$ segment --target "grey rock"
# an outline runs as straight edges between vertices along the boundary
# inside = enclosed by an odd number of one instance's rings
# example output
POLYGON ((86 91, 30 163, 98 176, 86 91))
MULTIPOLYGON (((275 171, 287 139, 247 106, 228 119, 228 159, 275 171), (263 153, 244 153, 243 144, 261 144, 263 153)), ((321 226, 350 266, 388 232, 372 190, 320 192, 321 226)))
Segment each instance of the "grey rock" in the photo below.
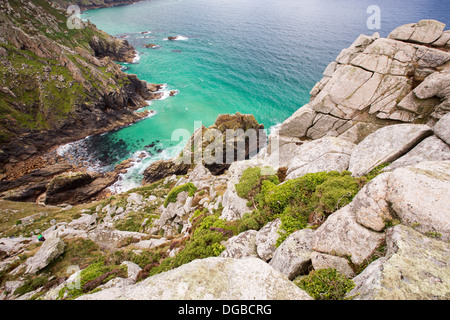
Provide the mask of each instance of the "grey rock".
POLYGON ((450 193, 450 161, 431 161, 429 162, 423 162, 416 165, 397 169, 391 173, 387 182, 388 187, 386 200, 391 203, 392 208, 403 224, 414 227, 418 231, 424 234, 435 233, 440 234, 443 240, 450 240, 450 208, 448 205, 448 196, 450 193))
POLYGON ((254 258, 248 258, 238 259, 213 257, 193 261, 178 268, 151 277, 134 285, 121 288, 114 288, 106 289, 96 293, 82 296, 78 300, 117 300, 121 299, 132 300, 197 300, 201 299, 240 300, 273 300, 277 299, 290 300, 311 300, 312 298, 281 274, 260 259, 254 258))
POLYGON ((361 176, 367 174, 377 166, 387 162, 392 162, 409 151, 426 137, 432 134, 431 128, 426 125, 398 124, 384 127, 369 135, 354 148, 350 158, 349 169, 354 176, 361 176))
POLYGON ((314 231, 310 229, 303 229, 295 232, 288 236, 284 242, 277 248, 273 255, 273 257, 269 264, 275 269, 285 275, 291 280, 297 276, 306 272, 311 263, 311 254, 312 252, 311 241, 314 231))
POLYGON ((258 257, 256 249, 256 239, 257 231, 253 230, 248 230, 237 235, 227 240, 224 245, 225 245, 226 249, 221 253, 219 257, 228 258, 258 257))
POLYGON ((395 161, 385 168, 384 167, 383 171, 391 171, 398 168, 407 166, 411 166, 417 164, 421 162, 430 161, 437 161, 450 160, 450 146, 435 136, 430 136, 421 142, 409 152, 395 161))
POLYGON ((395 29, 389 34, 388 38, 393 39, 405 41, 429 44, 435 41, 440 38, 445 28, 445 24, 435 20, 422 20, 417 23, 414 23, 401 26, 395 29))
POLYGON ((281 224, 281 220, 278 218, 273 221, 268 223, 256 233, 256 244, 258 256, 265 261, 271 260, 276 249, 276 243, 280 235, 279 232, 281 224))
POLYGON ((371 181, 361 190, 358 193, 354 198, 352 202, 352 207, 355 213, 356 221, 363 226, 372 230, 380 232, 384 230, 386 222, 392 220, 389 204, 386 200, 387 194, 387 181, 391 173, 384 173, 377 176, 371 181))
POLYGON ((155 239, 143 240, 136 243, 132 244, 133 247, 136 247, 142 249, 150 249, 156 247, 165 243, 168 241, 166 238, 161 238, 159 239, 155 239))
POLYGON ((445 115, 437 122, 433 128, 435 135, 437 136, 444 141, 449 145, 450 145, 450 112, 445 115))
POLYGON ((350 157, 355 146, 355 145, 347 141, 333 137, 325 137, 320 139, 305 143, 299 147, 294 152, 295 156, 288 164, 287 179, 294 179, 309 173, 313 173, 323 171, 342 171, 348 168, 350 157))
POLYGON ((50 238, 45 241, 40 248, 36 254, 25 262, 26 266, 25 273, 33 274, 44 268, 52 261, 59 256, 64 252, 65 244, 60 238, 50 238))
POLYGON ((279 132, 280 136, 281 135, 292 137, 304 137, 308 129, 313 123, 315 116, 315 111, 307 104, 296 111, 292 116, 287 119, 282 123, 279 132))
POLYGON ((81 214, 83 215, 79 218, 70 222, 68 225, 68 227, 75 229, 87 229, 93 225, 95 224, 97 218, 97 214, 95 213, 91 215, 87 214, 81 214))
POLYGON ((402 224, 388 230, 386 238, 387 248, 386 256, 378 259, 370 264, 362 273, 353 279, 356 287, 347 294, 357 300, 432 300, 439 299, 446 300, 450 299, 450 278, 449 267, 450 248, 447 243, 426 237, 402 224))
POLYGON ((351 267, 348 260, 345 258, 321 253, 317 252, 312 252, 311 256, 311 260, 314 270, 332 268, 337 270, 341 273, 345 275, 349 278, 353 278, 356 275, 354 271, 351 267))
POLYGON ((350 204, 342 208, 329 216, 325 222, 314 232, 312 240, 312 249, 319 252, 343 257, 348 256, 354 264, 359 265, 363 263, 365 259, 371 256, 384 239, 384 234, 368 230, 357 222, 355 214, 350 204))
POLYGON ((142 204, 143 198, 144 197, 140 194, 136 193, 132 193, 128 196, 127 201, 127 203, 130 204, 135 204, 139 205, 142 204))

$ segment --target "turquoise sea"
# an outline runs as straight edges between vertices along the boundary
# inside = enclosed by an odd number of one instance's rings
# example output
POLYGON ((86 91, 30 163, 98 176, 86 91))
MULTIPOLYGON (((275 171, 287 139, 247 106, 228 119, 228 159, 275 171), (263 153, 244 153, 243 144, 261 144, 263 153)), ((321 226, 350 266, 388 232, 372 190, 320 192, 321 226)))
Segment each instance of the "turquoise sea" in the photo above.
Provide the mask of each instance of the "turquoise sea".
POLYGON ((390 31, 400 25, 426 19, 435 19, 450 25, 450 5, 448 0, 400 0, 394 1, 350 0, 149 0, 130 5, 85 11, 82 15, 83 19, 89 20, 99 28, 115 36, 126 38, 139 51, 139 60, 132 64, 121 64, 128 69, 124 72, 137 74, 139 78, 149 82, 165 84, 165 98, 152 101, 146 109, 157 111, 155 115, 129 127, 95 137, 91 137, 72 146, 88 154, 98 167, 108 170, 115 164, 133 156, 138 161, 117 185, 117 191, 123 191, 140 184, 142 170, 155 160, 174 156, 183 148, 183 142, 170 140, 174 130, 181 128, 193 133, 195 120, 207 126, 211 125, 219 114, 240 112, 253 114, 268 129, 286 119, 296 110, 309 101, 309 91, 321 77, 326 66, 361 33, 370 35, 377 32, 386 37, 390 31), (368 29, 366 22, 373 12, 367 13, 367 8, 374 4, 380 7, 380 30, 368 29), (169 90, 178 90, 178 95, 167 98, 169 90), (150 43, 160 46, 156 48, 146 48, 142 46, 150 43), (179 36, 179 40, 173 41, 166 40, 170 36, 179 36), (144 151, 145 159, 138 158, 144 151))

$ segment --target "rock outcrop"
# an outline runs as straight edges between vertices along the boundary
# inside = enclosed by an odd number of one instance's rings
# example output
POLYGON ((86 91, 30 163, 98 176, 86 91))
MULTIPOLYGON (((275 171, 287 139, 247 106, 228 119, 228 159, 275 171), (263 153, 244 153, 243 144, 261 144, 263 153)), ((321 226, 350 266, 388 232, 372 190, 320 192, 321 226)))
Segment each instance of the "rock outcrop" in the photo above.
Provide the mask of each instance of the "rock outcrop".
POLYGON ((178 268, 149 278, 135 285, 123 288, 114 288, 106 289, 96 293, 82 296, 79 300, 107 300, 116 299, 139 300, 145 299, 156 300, 162 299, 167 300, 197 300, 201 299, 250 300, 311 300, 310 296, 296 286, 285 277, 260 259, 254 258, 233 259, 229 258, 206 258, 189 263, 178 268))
POLYGON ((257 154, 266 144, 266 136, 263 130, 264 126, 258 123, 253 115, 245 115, 238 113, 233 115, 227 114, 218 116, 214 124, 207 128, 203 126, 195 131, 192 135, 183 151, 175 158, 168 160, 162 160, 152 163, 149 167, 145 169, 143 181, 144 184, 153 182, 174 174, 178 175, 182 175, 186 174, 188 169, 192 168, 198 164, 202 164, 214 175, 222 174, 235 161, 247 159, 257 154))
POLYGON ((358 143, 371 133, 384 126, 401 123, 417 123, 433 125, 449 110, 448 104, 449 98, 448 82, 450 53, 448 44, 449 32, 443 30, 444 24, 433 20, 423 20, 418 23, 400 27, 392 32, 388 38, 380 38, 378 34, 371 36, 360 35, 349 48, 342 50, 336 60, 330 63, 324 72, 324 76, 311 91, 311 101, 296 112, 287 120, 281 124, 277 137, 282 141, 296 142, 330 136, 339 137, 353 143, 358 143))
POLYGON ((66 12, 57 6, 52 6, 50 2, 39 2, 14 0, 0 3, 0 49, 0 69, 3 76, 0 82, 0 96, 3 112, 9 116, 0 119, 0 168, 3 180, 12 181, 36 170, 41 169, 45 170, 46 163, 34 160, 55 146, 84 138, 88 135, 103 133, 135 122, 147 116, 146 112, 135 113, 134 110, 147 105, 146 101, 155 98, 155 86, 140 80, 134 75, 124 74, 113 60, 131 62, 136 53, 126 40, 115 38, 99 30, 90 22, 82 22, 82 28, 74 30, 69 33, 66 29, 66 12), (47 32, 36 32, 43 29, 47 32))
POLYGON ((377 260, 368 266, 361 274, 354 278, 355 288, 347 295, 359 300, 433 300, 437 299, 448 300, 450 296, 450 289, 448 279, 448 274, 450 251, 448 243, 426 237, 406 226, 400 225, 389 230, 386 237, 387 249, 386 256, 377 260))
POLYGON ((60 255, 64 252, 65 244, 60 238, 55 237, 46 240, 36 254, 25 262, 26 266, 25 273, 32 274, 37 272, 45 267, 54 259, 60 255))
MULTIPOLYGON (((448 207, 450 188, 450 159, 448 101, 448 33, 440 23, 427 20, 395 29, 388 38, 361 36, 324 71, 325 78, 313 89, 311 101, 283 123, 269 138, 269 144, 250 143, 245 146, 242 158, 236 157, 236 143, 245 141, 246 130, 261 128, 250 115, 221 115, 211 128, 197 128, 180 157, 155 163, 147 169, 147 182, 153 182, 129 193, 118 194, 88 209, 79 210, 77 206, 62 209, 46 207, 29 216, 17 210, 6 209, 1 221, 18 218, 14 226, 9 226, 7 233, 26 236, 0 239, 0 271, 13 277, 4 286, 0 297, 26 299, 37 295, 43 299, 79 297, 80 291, 70 291, 69 284, 80 275, 87 276, 83 271, 18 297, 10 294, 24 283, 19 279, 26 267, 38 271, 60 252, 61 239, 70 244, 87 241, 95 254, 107 255, 113 263, 95 281, 98 290, 86 292, 80 299, 312 299, 296 285, 319 274, 320 269, 334 268, 356 285, 346 296, 351 299, 449 299, 449 270, 450 211, 448 207), (310 213, 323 210, 312 202, 317 196, 324 206, 326 196, 320 192, 328 181, 315 185, 324 176, 348 179, 352 184, 320 219, 312 219, 310 213), (208 162, 214 153, 203 152, 225 150, 224 133, 228 129, 239 132, 232 142, 231 166, 208 162), (23 264, 19 255, 35 249, 36 235, 40 230, 48 239, 38 251, 23 264), (290 197, 286 185, 299 189, 298 195, 285 206, 284 201, 290 197), (118 275, 117 268, 128 266, 128 273, 102 283, 109 275, 118 275), (248 182, 259 193, 254 197, 240 190, 248 182), (195 167, 191 165, 196 149, 203 151, 195 167), (64 221, 50 220, 49 213, 64 221), (191 161, 185 164, 180 160, 185 156, 191 161), (139 265, 126 261, 131 256, 139 265), (218 135, 205 135, 210 130, 218 135), (346 205, 339 203, 346 196, 346 205)), ((63 174, 56 165, 53 170, 43 171, 47 182, 43 188, 35 178, 36 172, 0 186, 5 189, 30 187, 30 194, 44 188, 47 192, 46 197, 65 197, 96 182, 90 173, 63 174)), ((335 186, 329 183, 330 195, 335 186)))

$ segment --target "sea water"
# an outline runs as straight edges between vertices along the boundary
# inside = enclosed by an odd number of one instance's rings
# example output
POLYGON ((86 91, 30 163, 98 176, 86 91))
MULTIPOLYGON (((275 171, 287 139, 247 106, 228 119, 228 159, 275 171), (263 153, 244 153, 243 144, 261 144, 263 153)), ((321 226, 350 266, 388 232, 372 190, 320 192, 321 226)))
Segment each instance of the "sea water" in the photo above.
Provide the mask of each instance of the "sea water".
POLYGON ((137 74, 139 78, 148 82, 165 84, 163 99, 151 101, 146 109, 154 111, 155 115, 131 126, 102 135, 86 139, 71 147, 87 153, 94 169, 109 170, 125 159, 132 158, 137 161, 112 189, 115 192, 125 191, 140 184, 143 170, 153 161, 170 158, 178 154, 184 146, 184 141, 171 138, 176 129, 185 129, 193 133, 195 120, 206 126, 212 125, 219 114, 237 112, 254 115, 259 122, 270 128, 282 122, 311 99, 309 93, 315 83, 321 79, 323 70, 343 49, 348 47, 361 33, 370 35, 377 31, 385 38, 391 30, 403 24, 416 22, 422 19, 436 19, 449 25, 450 19, 449 0, 424 1, 420 0, 374 1, 370 0, 152 0, 119 7, 90 10, 83 13, 82 18, 89 20, 99 28, 115 36, 126 39, 137 49, 138 55, 133 64, 122 64, 127 73, 137 74), (380 8, 380 29, 373 29, 367 22, 373 12, 367 10, 372 4, 380 8), (170 90, 177 90, 179 94, 169 97, 170 90), (156 48, 144 48, 148 44, 156 44, 156 48), (178 36, 176 41, 167 40, 171 36, 178 36))

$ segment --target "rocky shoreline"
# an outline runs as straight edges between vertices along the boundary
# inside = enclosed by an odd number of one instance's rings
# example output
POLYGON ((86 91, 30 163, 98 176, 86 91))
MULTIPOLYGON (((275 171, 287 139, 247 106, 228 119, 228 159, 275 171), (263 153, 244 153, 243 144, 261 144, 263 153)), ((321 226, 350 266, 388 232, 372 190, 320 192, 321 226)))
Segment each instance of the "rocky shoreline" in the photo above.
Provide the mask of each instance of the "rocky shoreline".
MULTIPOLYGON (((11 185, 16 186, 15 180, 28 181, 31 175, 34 184, 28 186, 28 190, 14 190, 12 199, 36 200, 35 193, 43 188, 36 188, 36 184, 43 185, 51 176, 52 166, 57 164, 70 169, 65 171, 87 171, 78 165, 74 165, 55 154, 55 148, 61 145, 82 139, 88 136, 100 134, 128 126, 149 116, 149 111, 135 112, 139 109, 148 105, 148 101, 160 98, 162 85, 147 83, 138 79, 136 75, 123 73, 114 61, 132 63, 137 53, 126 40, 112 37, 88 22, 73 37, 67 31, 64 39, 54 39, 53 34, 62 32, 59 25, 65 22, 66 14, 55 5, 39 6, 29 3, 19 6, 12 2, 3 4, 0 8, 2 23, 0 30, 1 55, 0 60, 2 71, 5 75, 1 88, 2 102, 14 117, 0 119, 0 183, 2 191, 7 191, 11 185), (30 24, 36 27, 45 23, 49 28, 46 35, 35 36, 30 25, 20 25, 16 17, 31 15, 30 17, 40 16, 40 21, 30 19, 30 24), (37 181, 39 172, 48 171, 41 181, 37 181), (27 90, 36 96, 35 100, 29 102, 27 90), (47 112, 45 108, 55 108, 54 112, 47 112), (66 95, 59 95, 61 90, 66 91, 66 95), (21 60, 26 58, 26 65, 21 60), (34 54, 38 58, 30 58, 34 54), (17 192, 23 195, 17 197, 17 192), (17 77, 22 80, 16 82, 17 77), (25 196, 31 194, 30 199, 25 196)), ((61 174, 58 168, 55 173, 61 174)))

